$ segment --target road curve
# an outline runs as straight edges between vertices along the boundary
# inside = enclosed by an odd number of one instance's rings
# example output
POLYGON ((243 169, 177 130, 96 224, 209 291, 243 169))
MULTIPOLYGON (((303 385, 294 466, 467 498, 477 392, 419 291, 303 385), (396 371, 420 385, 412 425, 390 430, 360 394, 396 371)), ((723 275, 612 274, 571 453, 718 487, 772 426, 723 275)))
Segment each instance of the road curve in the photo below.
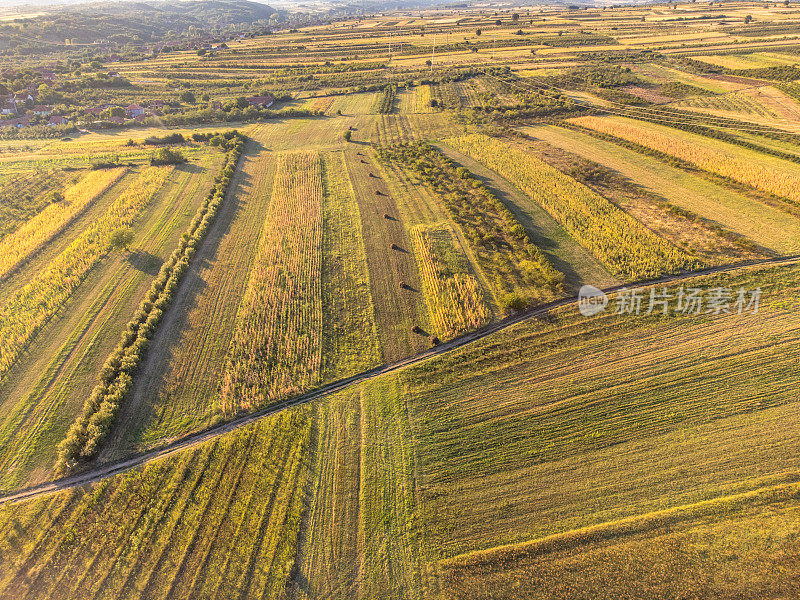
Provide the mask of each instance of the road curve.
MULTIPOLYGON (((438 345, 420 353, 390 364, 386 364, 328 384, 254 412, 168 442, 161 446, 129 457, 117 462, 99 466, 87 471, 9 493, 0 497, 0 505, 46 496, 65 490, 86 485, 160 459, 200 444, 289 408, 325 397, 357 383, 399 370, 460 348, 516 324, 546 313, 550 310, 575 302, 578 297, 572 296, 550 302, 516 313, 497 322, 438 345)), ((800 254, 731 264, 629 284, 624 284, 603 289, 607 293, 613 293, 624 288, 632 290, 760 265, 786 265, 800 263, 800 254)))

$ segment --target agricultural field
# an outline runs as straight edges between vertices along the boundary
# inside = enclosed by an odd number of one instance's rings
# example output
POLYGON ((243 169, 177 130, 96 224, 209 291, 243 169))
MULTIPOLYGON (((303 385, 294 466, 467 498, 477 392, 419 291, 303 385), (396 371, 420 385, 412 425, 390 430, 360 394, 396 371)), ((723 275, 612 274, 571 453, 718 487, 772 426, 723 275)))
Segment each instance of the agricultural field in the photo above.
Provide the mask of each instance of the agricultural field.
POLYGON ((800 333, 800 7, 793 3, 737 2, 513 7, 492 4, 338 7, 197 0, 177 11, 170 1, 119 6, 116 2, 0 11, 0 506, 0 600, 268 598, 278 600, 618 599, 639 600, 786 599, 800 594, 800 422, 798 348, 800 333))

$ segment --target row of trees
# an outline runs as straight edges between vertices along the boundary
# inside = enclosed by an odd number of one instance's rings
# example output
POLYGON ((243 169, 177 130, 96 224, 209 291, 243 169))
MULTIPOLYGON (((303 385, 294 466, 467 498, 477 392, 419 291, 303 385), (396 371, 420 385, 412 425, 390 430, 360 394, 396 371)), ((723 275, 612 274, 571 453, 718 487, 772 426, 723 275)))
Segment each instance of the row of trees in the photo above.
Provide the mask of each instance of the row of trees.
POLYGON ((100 372, 100 381, 84 404, 82 411, 59 446, 57 470, 63 472, 74 468, 82 461, 89 460, 97 455, 113 425, 118 410, 132 384, 134 375, 144 357, 150 342, 163 315, 176 293, 179 283, 223 202, 245 144, 245 136, 234 131, 208 139, 228 151, 221 174, 216 178, 214 187, 209 193, 170 257, 162 266, 148 293, 123 332, 119 343, 106 361, 100 372))

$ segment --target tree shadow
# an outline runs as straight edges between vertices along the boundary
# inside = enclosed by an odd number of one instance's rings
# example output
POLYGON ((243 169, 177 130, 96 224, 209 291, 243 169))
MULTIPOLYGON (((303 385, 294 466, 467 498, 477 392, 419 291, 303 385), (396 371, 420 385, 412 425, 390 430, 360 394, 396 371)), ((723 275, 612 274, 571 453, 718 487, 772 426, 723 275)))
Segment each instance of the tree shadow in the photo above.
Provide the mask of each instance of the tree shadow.
POLYGON ((153 276, 157 275, 163 262, 161 258, 147 251, 138 249, 128 252, 127 260, 132 267, 139 271, 153 276))

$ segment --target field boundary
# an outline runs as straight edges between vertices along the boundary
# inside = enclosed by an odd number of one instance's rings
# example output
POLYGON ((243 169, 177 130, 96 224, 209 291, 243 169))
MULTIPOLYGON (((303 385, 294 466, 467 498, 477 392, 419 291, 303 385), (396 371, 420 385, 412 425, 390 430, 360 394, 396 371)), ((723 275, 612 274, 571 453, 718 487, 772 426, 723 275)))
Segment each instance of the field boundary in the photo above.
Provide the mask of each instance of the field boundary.
MULTIPOLYGON (((211 440, 289 408, 323 398, 357 383, 399 370, 460 348, 517 324, 543 315, 554 309, 576 302, 578 296, 569 296, 523 310, 494 323, 393 363, 385 364, 333 382, 243 416, 173 440, 168 440, 161 446, 114 463, 100 466, 88 471, 12 492, 0 496, 0 506, 29 499, 47 496, 61 491, 83 486, 138 467, 211 440)), ((790 265, 800 263, 800 254, 742 262, 641 281, 635 284, 621 284, 603 289, 607 293, 613 293, 623 289, 632 290, 642 289, 650 286, 696 278, 750 267, 790 265)))
POLYGON ((444 568, 466 568, 487 567, 496 564, 504 568, 508 562, 576 548, 588 544, 646 532, 709 515, 715 512, 726 512, 749 505, 768 504, 781 501, 800 498, 800 472, 781 473, 785 482, 775 485, 768 485, 745 492, 632 516, 566 531, 514 544, 507 544, 460 554, 440 561, 440 566, 444 568))

